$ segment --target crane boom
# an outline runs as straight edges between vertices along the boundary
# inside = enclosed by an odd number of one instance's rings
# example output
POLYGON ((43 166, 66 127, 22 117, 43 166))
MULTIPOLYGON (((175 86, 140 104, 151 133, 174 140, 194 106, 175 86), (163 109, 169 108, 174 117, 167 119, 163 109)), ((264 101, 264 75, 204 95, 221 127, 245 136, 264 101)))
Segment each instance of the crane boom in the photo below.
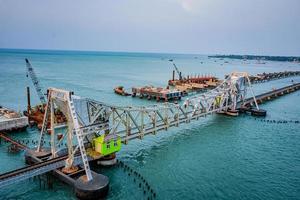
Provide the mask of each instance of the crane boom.
POLYGON ((174 62, 173 65, 175 69, 176 70, 178 75, 180 76, 180 72, 176 65, 175 64, 174 62))
POLYGON ((39 81, 36 75, 32 66, 27 58, 24 60, 26 61, 27 75, 26 75, 28 78, 28 74, 29 75, 32 81, 39 98, 42 104, 46 104, 46 100, 44 95, 42 91, 42 89, 39 84, 39 81))
POLYGON ((182 74, 181 73, 174 62, 173 61, 171 58, 169 61, 172 62, 173 65, 179 77, 179 81, 180 80, 182 79, 182 74))

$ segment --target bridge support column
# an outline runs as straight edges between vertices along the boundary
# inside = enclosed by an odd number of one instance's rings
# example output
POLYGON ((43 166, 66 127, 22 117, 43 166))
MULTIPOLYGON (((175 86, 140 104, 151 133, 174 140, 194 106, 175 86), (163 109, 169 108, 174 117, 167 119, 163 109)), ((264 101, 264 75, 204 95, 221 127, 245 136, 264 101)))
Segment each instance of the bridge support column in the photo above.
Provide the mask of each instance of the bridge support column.
POLYGON ((267 113, 266 110, 261 109, 257 110, 258 109, 252 109, 251 111, 251 115, 256 116, 264 116, 262 117, 266 116, 267 113))
POLYGON ((51 156, 51 150, 49 149, 41 149, 40 151, 36 151, 32 149, 27 149, 29 150, 26 150, 24 155, 25 159, 25 163, 31 165, 37 162, 35 158, 40 159, 46 158, 51 156))
POLYGON ((109 190, 109 178, 101 174, 94 173, 96 172, 92 173, 92 180, 88 181, 86 175, 84 175, 77 179, 74 184, 75 192, 76 196, 80 199, 87 200, 101 199, 106 196, 109 190))
POLYGON ((117 162, 116 154, 114 153, 112 154, 111 154, 107 156, 100 158, 97 162, 98 165, 105 166, 112 166, 116 164, 117 162))

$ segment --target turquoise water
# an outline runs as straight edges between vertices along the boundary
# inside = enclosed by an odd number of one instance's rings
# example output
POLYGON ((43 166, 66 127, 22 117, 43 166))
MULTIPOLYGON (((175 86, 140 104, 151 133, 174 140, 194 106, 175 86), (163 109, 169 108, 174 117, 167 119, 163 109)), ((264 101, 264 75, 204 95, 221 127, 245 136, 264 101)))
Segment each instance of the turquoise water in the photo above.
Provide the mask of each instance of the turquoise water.
MULTIPOLYGON (((285 124, 270 124, 259 121, 249 116, 242 116, 234 118, 218 115, 212 115, 202 120, 163 132, 155 136, 148 136, 142 141, 133 141, 123 148, 116 156, 141 174, 155 191, 158 199, 300 199, 300 125, 291 123, 285 124)), ((268 62, 264 65, 255 63, 255 61, 247 61, 224 59, 230 63, 217 59, 209 59, 203 55, 94 52, 45 51, 29 50, 9 50, 1 49, 0 54, 0 104, 18 110, 25 110, 26 104, 25 87, 30 84, 25 75, 25 65, 24 58, 29 58, 33 65, 41 81, 43 88, 52 87, 65 88, 73 91, 78 95, 92 98, 105 102, 121 105, 140 105, 156 103, 135 98, 116 96, 111 89, 118 85, 123 85, 127 88, 142 85, 149 85, 166 86, 167 80, 171 78, 173 68, 168 59, 172 58, 184 74, 212 74, 222 78, 227 74, 233 71, 246 71, 252 74, 267 72, 290 70, 300 70, 300 65, 295 63, 275 62, 268 62)), ((40 189, 38 180, 27 180, 0 190, 2 199, 76 199, 71 188, 59 182, 55 184, 53 189, 40 189)), ((111 185, 111 190, 107 199, 148 199, 136 182, 119 168, 95 169, 110 177, 111 185)), ((300 120, 300 92, 296 92, 261 106, 268 111, 267 119, 284 120, 300 120)), ((0 146, 0 173, 24 166, 23 153, 13 154, 7 153, 7 144, 3 143, 0 146)), ((293 81, 300 82, 299 76, 255 85, 254 90, 256 94, 289 84, 293 81)), ((11 134, 16 139, 24 139, 37 140, 38 134, 37 129, 29 129, 25 132, 11 134)), ((33 104, 38 102, 34 91, 32 90, 33 104)))

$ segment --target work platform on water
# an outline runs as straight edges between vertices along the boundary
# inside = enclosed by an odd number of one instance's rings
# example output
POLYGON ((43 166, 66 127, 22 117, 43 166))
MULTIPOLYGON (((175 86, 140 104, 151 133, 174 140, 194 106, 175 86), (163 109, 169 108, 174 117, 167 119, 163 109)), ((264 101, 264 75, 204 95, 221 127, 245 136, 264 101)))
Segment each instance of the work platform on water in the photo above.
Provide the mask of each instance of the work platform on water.
POLYGON ((130 106, 124 107, 111 105, 88 98, 77 97, 73 92, 53 88, 49 88, 42 128, 37 149, 26 151, 25 157, 27 162, 33 165, 0 175, 0 187, 14 183, 41 174, 52 171, 53 174, 63 181, 75 188, 76 195, 80 198, 95 198, 107 194, 109 182, 108 178, 102 175, 93 172, 90 168, 89 162, 94 161, 102 163, 107 161, 113 164, 115 159, 115 153, 121 149, 121 143, 125 144, 134 139, 140 139, 149 134, 155 135, 159 131, 185 124, 201 118, 213 113, 219 113, 231 111, 236 111, 246 107, 258 112, 263 110, 259 108, 258 103, 299 89, 300 85, 296 84, 255 96, 247 73, 242 73, 237 72, 230 74, 224 82, 214 89, 209 91, 192 97, 185 100, 183 104, 166 103, 149 106, 144 106, 136 107, 130 106), (58 133, 55 128, 60 125, 55 121, 54 112, 55 108, 60 110, 67 119, 65 126, 68 127, 62 137, 56 142, 56 136, 58 133), (48 121, 50 124, 50 148, 43 147, 45 143, 45 137, 48 121), (67 148, 60 148, 61 141, 67 141, 67 148))
POLYGON ((172 79, 168 81, 168 87, 171 87, 184 93, 185 94, 187 94, 191 92, 197 92, 204 91, 208 89, 212 89, 218 86, 222 81, 211 75, 199 75, 201 74, 195 75, 188 75, 184 77, 182 77, 181 72, 178 79, 175 78, 175 72, 173 69, 172 79))
POLYGON ((5 131, 7 132, 12 131, 16 131, 25 129, 28 125, 28 119, 27 117, 22 115, 11 109, 5 108, 1 106, 0 107, 0 131, 5 131))
POLYGON ((141 98, 147 98, 148 100, 155 99, 158 103, 161 99, 162 100, 166 102, 174 100, 180 100, 183 96, 183 92, 180 91, 176 89, 172 89, 157 87, 150 86, 147 86, 143 87, 133 87, 132 90, 132 97, 138 96, 141 98))
MULTIPOLYGON (((160 87, 149 86, 139 87, 132 87, 132 93, 126 92, 123 86, 119 86, 113 89, 115 93, 124 96, 131 96, 133 97, 138 96, 141 98, 145 98, 149 100, 154 99, 158 101, 163 100, 166 102, 172 100, 180 100, 184 96, 194 93, 198 93, 207 91, 216 87, 223 82, 214 76, 210 75, 199 75, 201 74, 183 76, 176 66, 175 67, 178 74, 178 78, 175 77, 175 70, 173 70, 172 79, 168 81, 168 85, 166 88, 160 87)), ((282 72, 262 73, 254 75, 249 75, 249 79, 252 84, 255 84, 274 80, 292 77, 296 76, 300 76, 300 71, 284 71, 282 72)), ((229 75, 225 75, 225 78, 229 75)))

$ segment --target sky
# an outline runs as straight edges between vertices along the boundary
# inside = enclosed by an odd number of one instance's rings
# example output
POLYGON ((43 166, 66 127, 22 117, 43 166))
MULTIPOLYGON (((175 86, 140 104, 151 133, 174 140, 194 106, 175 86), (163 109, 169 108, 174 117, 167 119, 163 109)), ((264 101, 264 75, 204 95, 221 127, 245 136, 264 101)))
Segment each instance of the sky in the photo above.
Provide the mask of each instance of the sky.
POLYGON ((267 55, 281 55, 300 56, 300 0, 0 0, 0 48, 43 49, 110 51, 151 52, 187 53, 204 54, 244 54, 267 55))

